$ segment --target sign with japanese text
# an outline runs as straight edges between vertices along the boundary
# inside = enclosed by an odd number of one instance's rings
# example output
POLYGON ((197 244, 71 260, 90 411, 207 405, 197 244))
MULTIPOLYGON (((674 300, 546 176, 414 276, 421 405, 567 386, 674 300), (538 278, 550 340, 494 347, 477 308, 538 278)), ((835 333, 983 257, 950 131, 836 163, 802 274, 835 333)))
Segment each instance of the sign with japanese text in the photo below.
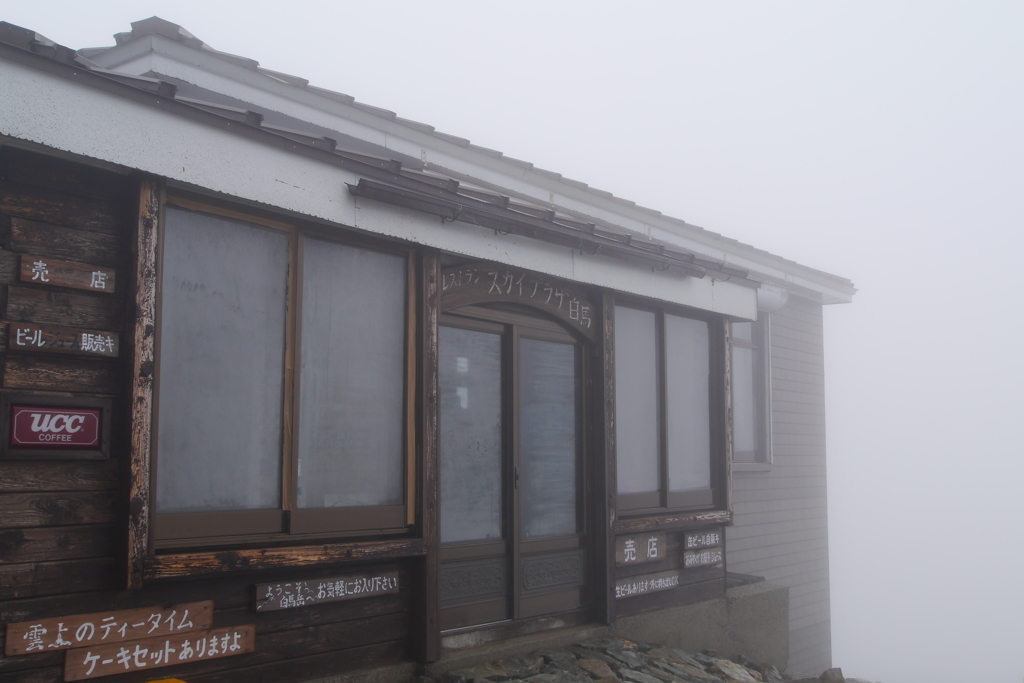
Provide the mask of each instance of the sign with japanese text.
POLYGON ((469 304, 489 302, 507 302, 528 305, 546 311, 586 337, 592 339, 598 335, 597 310, 587 297, 575 289, 563 283, 526 271, 487 264, 473 264, 444 269, 441 274, 442 309, 447 310, 469 304))
POLYGON ((115 271, 111 268, 23 254, 20 259, 20 270, 19 279, 24 282, 53 285, 111 294, 115 292, 115 271))
POLYGON ((684 568, 690 568, 707 566, 721 563, 724 559, 723 553, 721 548, 712 548, 714 549, 697 550, 684 552, 684 568))
POLYGON ((103 644, 115 644, 150 637, 205 630, 211 628, 213 615, 213 600, 175 605, 165 609, 155 607, 58 617, 7 625, 4 655, 9 656, 103 644))
POLYGON ((680 575, 678 570, 670 571, 616 580, 615 595, 617 599, 635 596, 672 589, 680 586, 680 575))
POLYGON ((65 662, 64 681, 72 681, 93 678, 146 669, 152 669, 181 664, 249 653, 255 650, 255 625, 240 626, 151 638, 122 643, 113 643, 73 649, 67 653, 65 662))
POLYGON ((10 419, 10 447, 15 448, 74 448, 78 449, 99 448, 101 443, 101 425, 102 411, 97 408, 86 408, 51 406, 12 405, 10 419))
POLYGON ((116 357, 119 352, 119 333, 28 323, 8 323, 8 349, 52 353, 59 353, 108 357, 116 357))
POLYGON ((256 611, 270 611, 300 607, 329 602, 356 599, 399 592, 398 571, 364 574, 286 583, 262 584, 256 586, 256 611))
POLYGON ((686 533, 684 544, 686 550, 722 545, 722 540, 721 530, 712 530, 686 533))
POLYGON ((667 558, 667 545, 665 533, 659 532, 626 536, 620 536, 616 538, 616 565, 621 566, 661 560, 667 558))

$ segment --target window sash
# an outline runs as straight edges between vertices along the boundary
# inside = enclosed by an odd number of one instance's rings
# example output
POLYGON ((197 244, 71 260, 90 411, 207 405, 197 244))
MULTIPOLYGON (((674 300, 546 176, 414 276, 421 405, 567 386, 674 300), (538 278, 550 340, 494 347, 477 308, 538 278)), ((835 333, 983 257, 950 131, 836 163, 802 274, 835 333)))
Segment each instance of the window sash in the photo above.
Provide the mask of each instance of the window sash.
MULTIPOLYGON (((412 523, 410 498, 416 493, 409 477, 413 447, 409 428, 413 408, 411 378, 408 370, 413 360, 412 304, 416 300, 412 284, 411 251, 404 249, 388 249, 356 239, 344 243, 257 216, 216 208, 187 199, 170 198, 164 214, 189 215, 215 221, 231 220, 247 228, 281 235, 286 241, 287 259, 281 273, 287 280, 285 304, 287 310, 284 322, 274 321, 286 343, 279 373, 260 373, 280 376, 282 400, 278 412, 281 435, 273 457, 281 473, 273 484, 279 497, 272 508, 254 510, 176 511, 161 512, 158 506, 154 510, 150 534, 156 547, 176 547, 189 540, 202 545, 217 537, 239 537, 239 541, 294 535, 321 535, 400 531, 412 523), (391 415, 386 433, 397 434, 386 457, 392 464, 390 493, 371 504, 359 504, 346 507, 298 507, 298 461, 301 373, 293 370, 301 360, 301 325, 297 319, 303 299, 299 285, 304 270, 300 267, 301 244, 314 239, 316 249, 349 249, 355 263, 362 257, 372 261, 381 254, 389 264, 391 309, 387 335, 392 338, 386 381, 391 388, 391 415)), ((161 402, 161 374, 167 383, 162 344, 165 330, 183 316, 168 313, 163 306, 166 268, 175 266, 164 259, 167 218, 160 224, 157 294, 156 376, 154 388, 153 463, 150 486, 156 495, 161 478, 159 409, 161 402)), ((168 475, 165 455, 163 477, 168 475)))
POLYGON ((733 427, 733 464, 742 467, 748 465, 766 465, 770 463, 770 425, 769 340, 768 336, 769 318, 767 313, 761 312, 756 322, 732 323, 731 352, 733 427))
POLYGON ((714 361, 717 333, 709 320, 630 305, 616 304, 614 312, 615 384, 617 509, 634 513, 671 509, 710 508, 716 504, 722 446, 715 434, 719 380, 715 375, 719 365, 714 361), (629 422, 637 411, 636 390, 637 385, 642 393, 652 384, 656 401, 652 409, 648 403, 641 419, 648 424, 641 441, 656 441, 656 450, 652 455, 650 446, 639 450, 649 454, 644 457, 633 450, 630 432, 623 433, 623 415, 625 411, 627 429, 635 429, 629 422), (704 331, 700 349, 690 354, 691 366, 696 358, 698 367, 680 371, 679 363, 669 357, 680 345, 672 343, 680 325, 704 331), (643 457, 647 458, 646 467, 657 472, 656 486, 649 475, 645 486, 637 486, 635 481, 623 480, 623 468, 643 457), (700 430, 693 439, 694 428, 681 429, 671 414, 673 401, 696 408, 695 420, 700 430), (698 459, 688 487, 680 484, 680 460, 695 455, 698 459), (686 372, 699 380, 699 387, 687 386, 686 372), (634 370, 645 363, 655 372, 639 373, 634 370), (706 460, 699 460, 701 452, 706 453, 706 460))

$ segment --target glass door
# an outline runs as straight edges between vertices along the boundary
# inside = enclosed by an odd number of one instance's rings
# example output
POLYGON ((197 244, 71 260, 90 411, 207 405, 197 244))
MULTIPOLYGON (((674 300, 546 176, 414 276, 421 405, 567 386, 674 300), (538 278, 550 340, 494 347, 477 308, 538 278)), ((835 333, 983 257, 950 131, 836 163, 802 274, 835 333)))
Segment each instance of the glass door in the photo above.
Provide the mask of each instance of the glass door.
POLYGON ((440 331, 439 368, 440 391, 441 581, 442 630, 570 610, 583 605, 585 578, 582 479, 582 354, 576 341, 555 324, 522 316, 475 310, 473 317, 446 315, 440 331))

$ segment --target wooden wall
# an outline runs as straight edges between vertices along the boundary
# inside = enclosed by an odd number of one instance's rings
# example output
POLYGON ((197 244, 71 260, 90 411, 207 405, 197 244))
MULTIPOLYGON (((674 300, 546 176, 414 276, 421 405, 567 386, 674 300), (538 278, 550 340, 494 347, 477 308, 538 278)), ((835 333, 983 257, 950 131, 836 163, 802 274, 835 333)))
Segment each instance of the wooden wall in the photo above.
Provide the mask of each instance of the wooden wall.
MULTIPOLYGON (((127 421, 130 297, 129 249, 137 225, 139 180, 5 147, 0 150, 0 306, 3 333, 0 337, 0 393, 46 397, 110 399, 113 405, 110 458, 87 460, 0 459, 0 625, 77 614, 214 599, 214 628, 251 623, 256 625, 256 651, 248 654, 109 677, 111 681, 139 681, 179 676, 193 683, 204 681, 305 680, 372 665, 398 661, 410 657, 413 560, 258 572, 203 579, 148 581, 140 590, 128 591, 123 570, 128 512, 127 421), (333 577, 352 572, 399 570, 399 593, 256 614, 254 584, 333 577), (6 338, 7 322, 27 322, 120 333, 122 350, 116 359, 9 349, 6 338), (22 254, 115 268, 117 285, 114 295, 19 280, 19 261, 22 254)), ((63 679, 64 652, 52 651, 0 658, 0 683, 55 683, 63 679)))
POLYGON ((831 664, 826 483, 824 382, 822 305, 793 296, 785 308, 770 316, 772 428, 773 432, 773 463, 768 471, 737 471, 734 475, 734 526, 727 529, 727 562, 730 571, 764 576, 768 581, 790 587, 790 670, 816 675, 831 664))

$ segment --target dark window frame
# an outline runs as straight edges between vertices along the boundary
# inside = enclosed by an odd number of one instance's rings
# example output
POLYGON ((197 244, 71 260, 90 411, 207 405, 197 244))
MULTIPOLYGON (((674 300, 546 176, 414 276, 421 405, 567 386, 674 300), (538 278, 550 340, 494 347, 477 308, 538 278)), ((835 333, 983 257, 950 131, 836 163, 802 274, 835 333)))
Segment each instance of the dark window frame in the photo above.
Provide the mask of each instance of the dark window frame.
MULTIPOLYGON (((632 517, 696 512, 706 510, 723 510, 727 507, 728 468, 727 464, 729 441, 727 437, 726 323, 722 317, 686 308, 619 295, 614 298, 611 309, 627 308, 655 314, 655 354, 657 385, 658 490, 654 492, 632 493, 616 492, 616 508, 620 515, 632 517), (669 315, 705 322, 708 326, 709 378, 708 384, 710 484, 709 488, 690 491, 670 491, 667 426, 667 386, 665 350, 665 329, 664 318, 669 315)), ((622 446, 621 437, 616 434, 614 460, 618 469, 618 451, 622 446)), ((618 401, 619 391, 615 386, 614 393, 618 401)), ((621 352, 615 344, 614 355, 621 352)))
POLYGON ((164 221, 165 208, 205 214, 283 233, 288 237, 288 263, 286 305, 284 373, 280 483, 282 500, 278 508, 266 510, 161 513, 154 508, 150 514, 150 548, 155 550, 230 544, 246 545, 407 534, 416 521, 416 398, 416 323, 415 250, 410 247, 285 220, 177 192, 165 194, 157 238, 155 363, 152 425, 150 438, 151 462, 149 485, 154 501, 159 467, 158 451, 160 383, 160 327, 163 322, 162 297, 164 221), (298 436, 302 298, 302 258, 305 238, 336 243, 404 258, 405 300, 403 315, 404 339, 403 395, 402 498, 400 505, 299 509, 297 498, 298 436))

